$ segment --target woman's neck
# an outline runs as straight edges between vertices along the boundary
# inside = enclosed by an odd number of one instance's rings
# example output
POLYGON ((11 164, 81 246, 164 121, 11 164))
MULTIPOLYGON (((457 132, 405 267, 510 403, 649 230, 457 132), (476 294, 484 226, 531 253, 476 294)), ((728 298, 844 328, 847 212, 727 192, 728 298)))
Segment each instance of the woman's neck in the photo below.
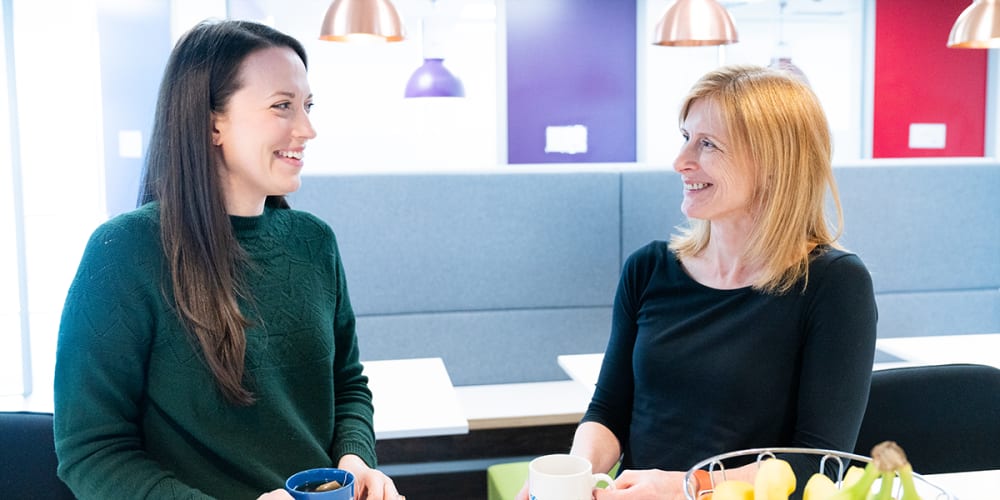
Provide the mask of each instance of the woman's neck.
POLYGON ((682 262, 690 275, 698 282, 713 288, 724 289, 733 289, 751 286, 762 270, 762 266, 747 256, 746 250, 749 239, 749 232, 745 226, 737 226, 718 224, 712 224, 709 244, 698 255, 683 259, 682 262))
POLYGON ((261 215, 264 211, 265 203, 266 198, 258 200, 252 199, 231 199, 227 197, 225 201, 225 208, 228 215, 247 217, 252 217, 261 215))

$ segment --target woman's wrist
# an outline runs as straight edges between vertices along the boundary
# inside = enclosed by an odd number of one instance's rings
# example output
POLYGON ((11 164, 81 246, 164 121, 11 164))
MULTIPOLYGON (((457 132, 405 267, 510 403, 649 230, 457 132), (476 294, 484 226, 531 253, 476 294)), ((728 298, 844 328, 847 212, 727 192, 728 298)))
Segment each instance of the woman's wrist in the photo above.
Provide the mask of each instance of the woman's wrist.
POLYGON ((343 469, 350 471, 361 471, 370 468, 368 465, 360 456, 352 454, 346 454, 339 459, 337 467, 343 469))

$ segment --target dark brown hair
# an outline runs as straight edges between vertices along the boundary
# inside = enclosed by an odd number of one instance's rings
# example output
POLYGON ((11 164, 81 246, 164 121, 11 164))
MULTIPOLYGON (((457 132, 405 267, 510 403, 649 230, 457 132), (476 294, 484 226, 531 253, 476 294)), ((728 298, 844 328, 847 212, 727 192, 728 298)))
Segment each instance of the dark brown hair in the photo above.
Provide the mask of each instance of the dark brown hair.
MULTIPOLYGON (((250 324, 238 306, 241 299, 250 303, 243 286, 239 270, 246 265, 246 257, 235 236, 225 207, 219 172, 218 155, 212 144, 212 112, 224 112, 231 96, 241 87, 240 72, 244 60, 255 51, 271 47, 289 47, 307 64, 304 48, 296 39, 264 25, 243 21, 206 21, 195 26, 178 41, 169 58, 161 84, 149 149, 138 200, 140 205, 155 201, 159 202, 162 243, 169 267, 173 300, 182 322, 200 347, 202 356, 226 399, 235 404, 250 405, 255 399, 244 383, 246 339, 245 330, 250 324)), ((283 196, 268 196, 266 206, 285 208, 289 207, 283 196)))

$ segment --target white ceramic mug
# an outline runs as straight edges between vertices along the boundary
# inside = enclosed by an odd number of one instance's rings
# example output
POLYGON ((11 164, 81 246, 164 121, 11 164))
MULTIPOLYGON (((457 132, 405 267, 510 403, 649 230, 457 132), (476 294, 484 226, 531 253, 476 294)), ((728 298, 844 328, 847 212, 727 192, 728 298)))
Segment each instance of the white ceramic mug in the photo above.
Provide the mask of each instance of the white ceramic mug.
POLYGON ((532 460, 529 465, 529 499, 534 500, 591 500, 593 490, 600 481, 606 481, 608 489, 614 489, 613 478, 603 473, 593 473, 591 462, 581 457, 565 454, 553 454, 539 457, 532 460))

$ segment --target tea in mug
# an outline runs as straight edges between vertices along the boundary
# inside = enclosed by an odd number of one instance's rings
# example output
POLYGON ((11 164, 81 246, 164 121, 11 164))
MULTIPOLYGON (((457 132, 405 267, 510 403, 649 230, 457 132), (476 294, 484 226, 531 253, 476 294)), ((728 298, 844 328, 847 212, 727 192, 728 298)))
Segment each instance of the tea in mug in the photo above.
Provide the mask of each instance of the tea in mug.
POLYGON ((335 481, 320 481, 305 483, 295 488, 295 490, 306 492, 321 492, 337 490, 343 486, 339 482, 334 480, 335 481))

